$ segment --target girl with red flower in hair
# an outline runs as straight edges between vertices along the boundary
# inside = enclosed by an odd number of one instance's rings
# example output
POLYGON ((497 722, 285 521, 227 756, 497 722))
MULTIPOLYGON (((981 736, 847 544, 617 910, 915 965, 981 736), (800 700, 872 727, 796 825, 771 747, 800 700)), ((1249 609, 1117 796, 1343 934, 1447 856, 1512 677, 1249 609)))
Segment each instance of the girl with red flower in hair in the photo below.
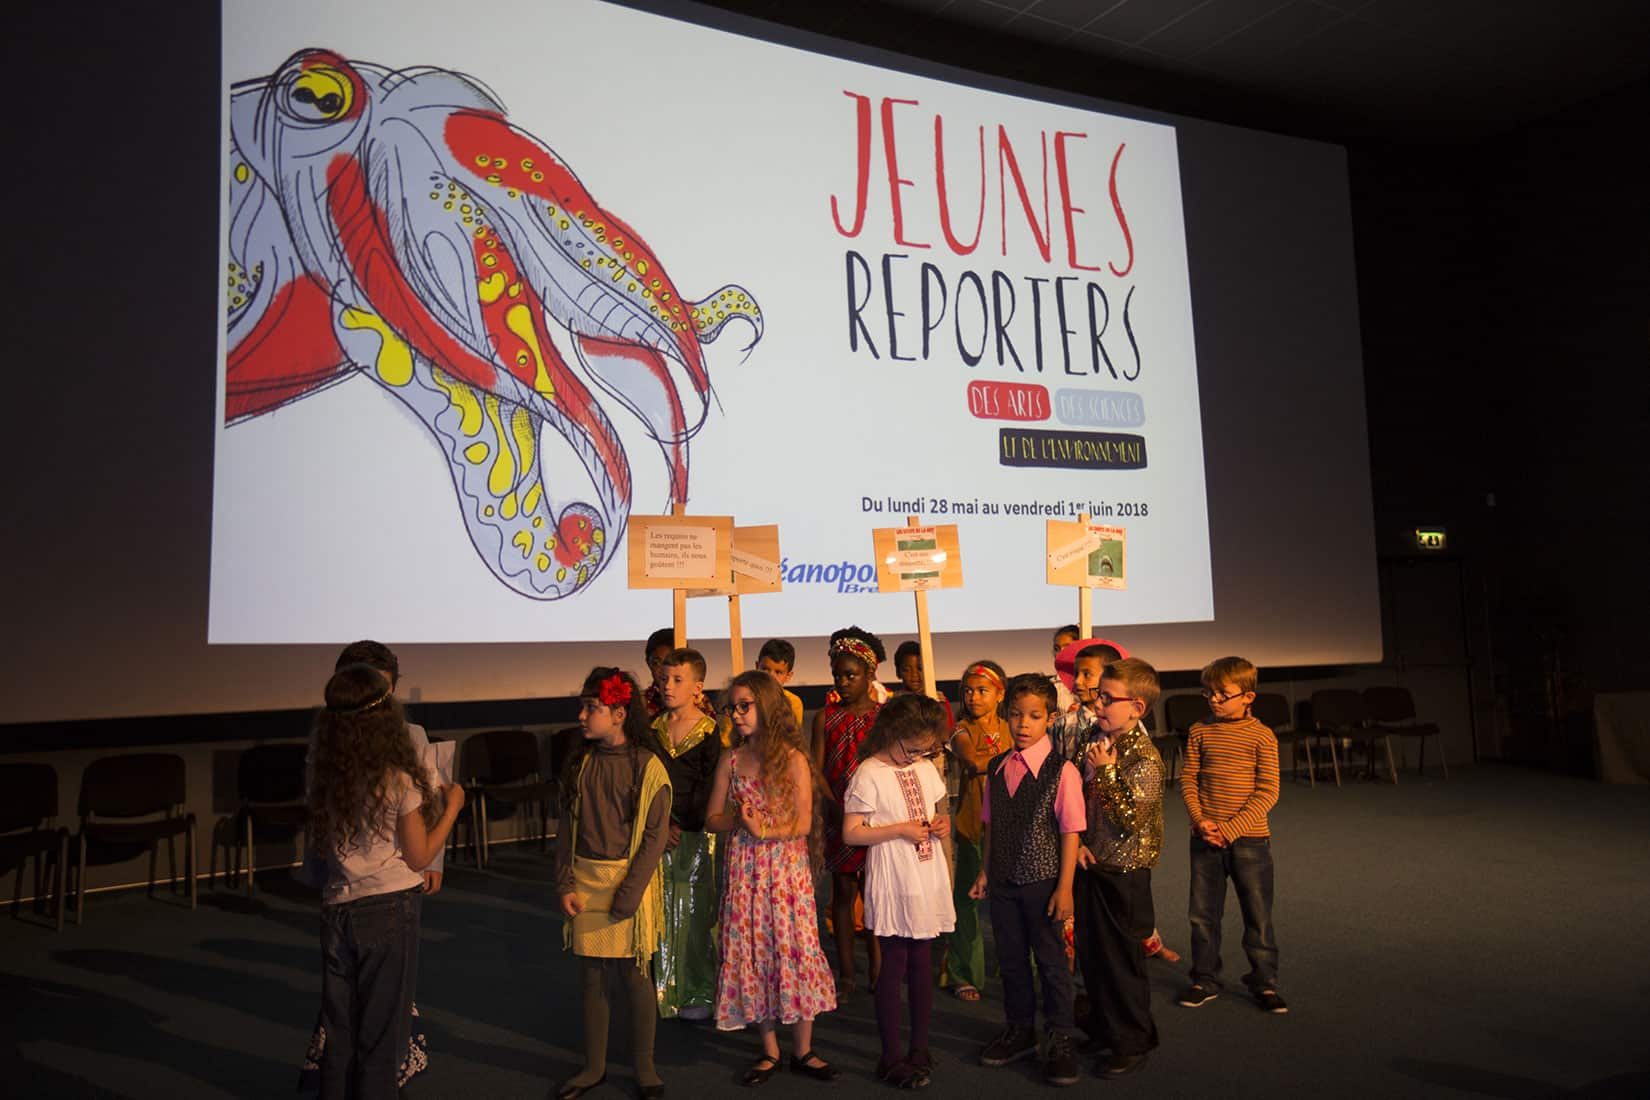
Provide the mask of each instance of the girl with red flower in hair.
POLYGON ((646 708, 634 678, 615 668, 595 668, 581 689, 579 721, 586 751, 570 762, 562 780, 564 832, 557 845, 555 881, 566 923, 565 942, 580 957, 585 1047, 584 1069, 560 1087, 557 1100, 574 1100, 605 1080, 610 992, 616 990, 629 1004, 633 1065, 641 1097, 662 1097, 664 1086, 654 1066, 655 992, 648 967, 662 937, 664 920, 660 867, 668 837, 672 801, 669 774, 654 752, 646 708))

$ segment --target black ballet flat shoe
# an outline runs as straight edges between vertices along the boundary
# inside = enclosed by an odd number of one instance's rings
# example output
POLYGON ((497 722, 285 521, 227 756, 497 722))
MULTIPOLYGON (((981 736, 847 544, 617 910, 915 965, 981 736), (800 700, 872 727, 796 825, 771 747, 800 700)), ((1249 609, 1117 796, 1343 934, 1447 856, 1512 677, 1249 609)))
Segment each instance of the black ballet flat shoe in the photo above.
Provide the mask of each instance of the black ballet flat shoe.
POLYGON ((780 1060, 775 1057, 764 1055, 755 1060, 741 1077, 741 1084, 748 1087, 758 1086, 767 1082, 779 1068, 780 1060))
POLYGON ((658 1084, 638 1086, 638 1095, 641 1100, 662 1100, 665 1094, 665 1086, 662 1082, 658 1084))
POLYGON ((602 1085, 606 1079, 605 1073, 594 1082, 584 1085, 569 1083, 562 1086, 555 1094, 556 1100, 577 1100, 586 1093, 602 1085))
POLYGON ((825 1061, 810 1050, 803 1054, 790 1056, 788 1067, 791 1072, 799 1074, 821 1081, 829 1082, 837 1080, 840 1076, 840 1071, 833 1065, 825 1061), (809 1060, 817 1060, 819 1065, 809 1065, 809 1060))

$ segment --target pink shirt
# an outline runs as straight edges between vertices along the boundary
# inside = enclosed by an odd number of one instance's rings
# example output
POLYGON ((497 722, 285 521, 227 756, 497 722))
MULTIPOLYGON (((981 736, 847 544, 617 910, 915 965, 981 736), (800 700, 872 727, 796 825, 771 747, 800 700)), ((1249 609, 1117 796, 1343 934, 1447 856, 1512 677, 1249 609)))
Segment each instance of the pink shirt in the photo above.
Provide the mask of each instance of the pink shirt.
MULTIPOLYGON (((1061 833, 1082 833, 1086 828, 1086 811, 1080 775, 1072 764, 1062 761, 1055 798, 1054 811, 1061 833)), ((1012 751, 1003 766, 1003 776, 1006 788, 1012 797, 1025 775, 1036 776, 1051 754, 1052 744, 1046 736, 1022 752, 1018 750, 1012 751)), ((991 816, 991 784, 987 782, 981 812, 981 822, 989 823, 991 816)))

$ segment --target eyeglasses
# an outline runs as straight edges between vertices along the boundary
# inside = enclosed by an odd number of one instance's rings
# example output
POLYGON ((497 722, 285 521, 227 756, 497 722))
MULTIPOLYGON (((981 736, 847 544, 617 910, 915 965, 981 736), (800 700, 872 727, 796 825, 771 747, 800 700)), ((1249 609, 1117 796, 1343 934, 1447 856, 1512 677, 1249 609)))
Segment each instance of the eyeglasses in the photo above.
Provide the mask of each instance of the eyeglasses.
POLYGON ((923 758, 931 758, 937 755, 943 750, 936 744, 931 743, 929 748, 914 750, 902 741, 895 741, 904 758, 912 760, 923 758))
POLYGON ((1097 701, 1102 708, 1111 706, 1119 702, 1128 701, 1132 701, 1136 697, 1118 696, 1113 696, 1108 693, 1102 691, 1097 693, 1095 697, 1097 701))
POLYGON ((1207 689, 1203 689, 1200 693, 1204 698, 1212 703, 1222 704, 1247 694, 1245 691, 1240 691, 1225 693, 1224 694, 1213 692, 1207 689))
POLYGON ((751 711, 756 705, 754 700, 745 700, 726 704, 721 708, 723 714, 730 717, 737 716, 742 717, 751 711))

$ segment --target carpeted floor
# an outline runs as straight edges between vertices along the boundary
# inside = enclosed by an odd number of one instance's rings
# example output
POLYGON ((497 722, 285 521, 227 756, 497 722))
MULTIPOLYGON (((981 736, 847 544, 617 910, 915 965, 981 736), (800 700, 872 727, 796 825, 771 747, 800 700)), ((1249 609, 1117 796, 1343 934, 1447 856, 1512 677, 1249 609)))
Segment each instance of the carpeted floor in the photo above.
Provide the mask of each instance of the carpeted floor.
MULTIPOLYGON (((1171 1003, 1183 971, 1154 961, 1154 1006, 1163 1042, 1142 1073, 1117 1082, 1080 1084, 1139 1096, 1534 1097, 1650 1096, 1650 1047, 1643 1035, 1650 989, 1650 789, 1612 787, 1541 773, 1484 766, 1458 769, 1451 781, 1405 774, 1402 784, 1287 785, 1273 819, 1282 986, 1293 1011, 1283 1018, 1262 1014, 1239 992, 1192 1011, 1171 1003)), ((0 1090, 13 1097, 232 1097, 290 1095, 319 1002, 315 901, 275 872, 258 898, 204 890, 198 912, 136 891, 90 897, 84 927, 54 934, 33 915, 0 921, 0 1004, 9 1023, 0 1063, 0 1090)), ((498 848, 488 873, 455 867, 442 894, 426 902, 419 998, 433 1066, 408 1092, 411 1097, 539 1097, 576 1068, 580 1040, 574 972, 547 882, 549 861, 530 846, 498 848)), ((930 1095, 1044 1091, 1030 1062, 992 1071, 977 1065, 977 1050, 1001 1023, 1000 990, 993 984, 978 1005, 937 996, 933 1043, 941 1060, 930 1095)), ((742 1095, 736 1076, 755 1053, 755 1035, 717 1033, 710 1025, 662 1022, 657 1057, 672 1097, 742 1095)), ((778 1076, 762 1090, 767 1096, 874 1096, 875 1024, 871 998, 863 992, 819 1023, 816 1047, 846 1072, 835 1086, 778 1076)), ((1177 800, 1168 807, 1166 855, 1155 876, 1159 923, 1170 945, 1186 951, 1186 817, 1177 800)), ((590 1094, 598 1100, 635 1094, 618 1023, 608 1084, 590 1094)), ((1244 970, 1235 902, 1228 903, 1226 957, 1231 978, 1244 970)))

